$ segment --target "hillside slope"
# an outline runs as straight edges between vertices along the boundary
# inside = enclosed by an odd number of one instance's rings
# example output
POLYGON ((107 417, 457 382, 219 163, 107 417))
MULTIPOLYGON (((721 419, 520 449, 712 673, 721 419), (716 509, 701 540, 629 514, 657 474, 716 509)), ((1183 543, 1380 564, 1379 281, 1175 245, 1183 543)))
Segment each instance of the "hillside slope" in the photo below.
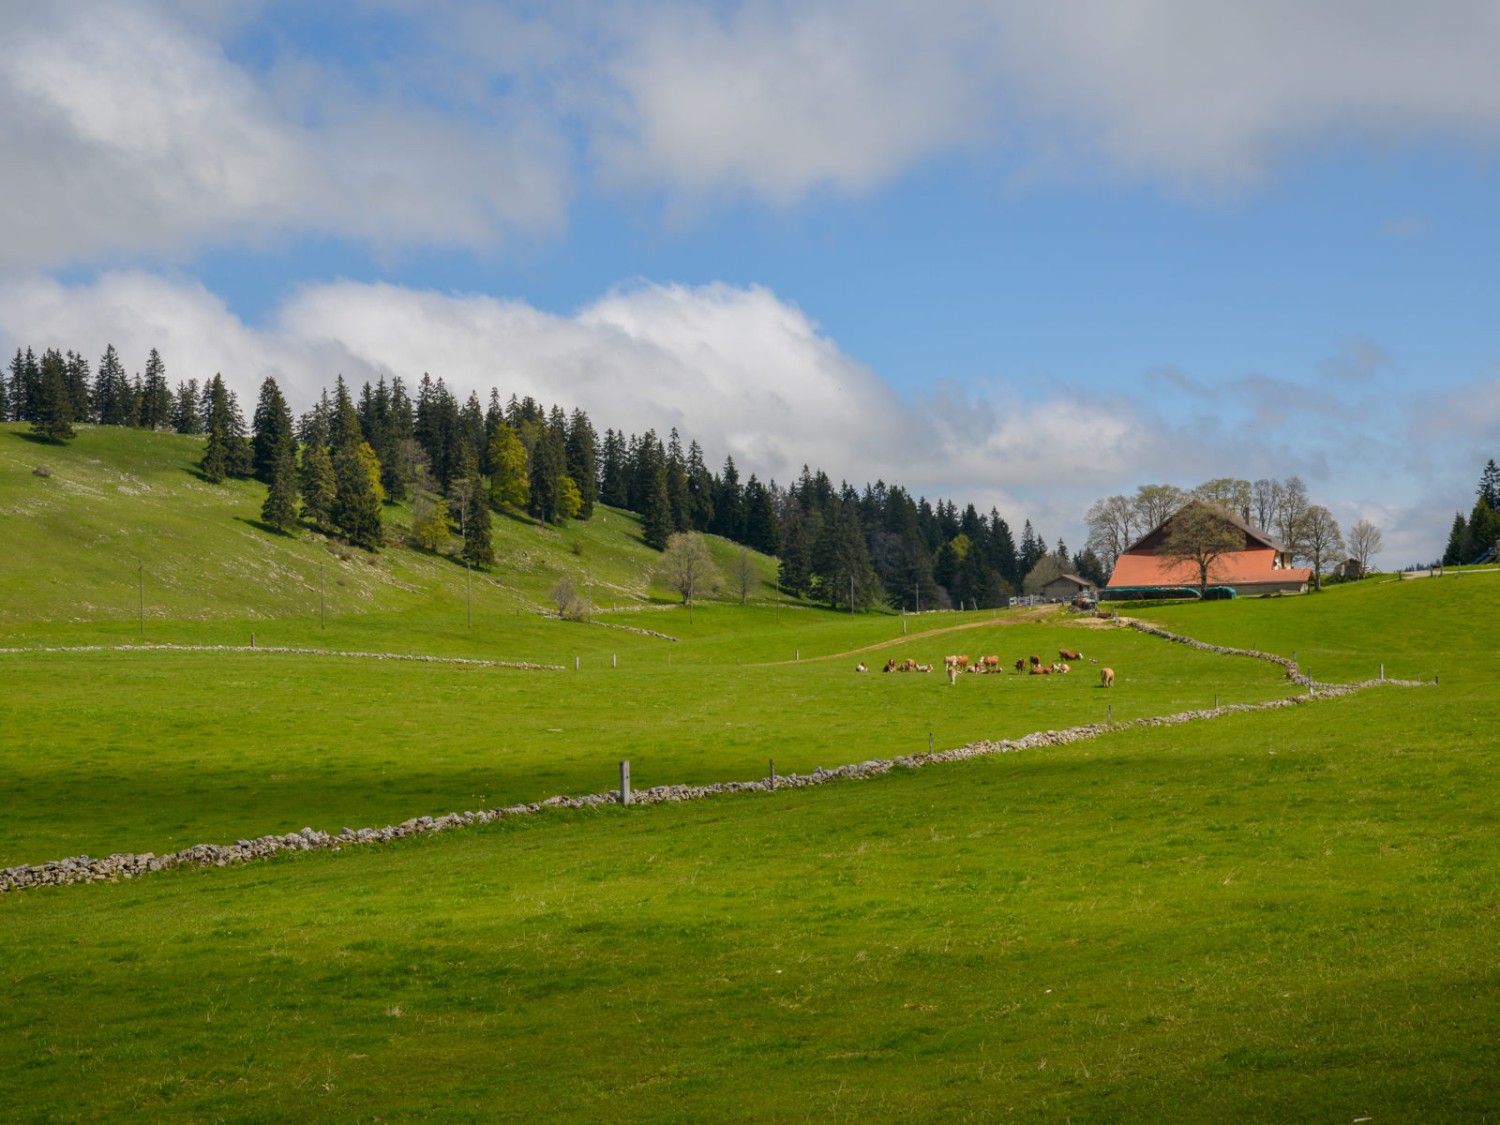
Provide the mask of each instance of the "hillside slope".
MULTIPOLYGON (((61 446, 37 441, 22 424, 0 424, 0 516, 9 533, 0 564, 0 631, 31 634, 41 626, 90 625, 127 633, 138 625, 143 593, 147 628, 159 622, 316 618, 322 615, 463 611, 468 597, 476 613, 533 613, 550 607, 550 590, 561 576, 570 576, 598 608, 630 607, 671 598, 652 582, 658 554, 643 543, 635 515, 601 506, 592 520, 545 528, 520 517, 496 514, 493 530, 497 567, 470 575, 454 559, 398 546, 409 517, 404 505, 386 506, 388 547, 372 555, 305 529, 295 538, 279 534, 259 522, 265 487, 251 480, 209 485, 195 469, 203 438, 82 425, 74 442, 61 446)), ((739 548, 718 540, 712 546, 724 570, 739 548)), ((774 579, 775 560, 754 556, 763 580, 774 579)))

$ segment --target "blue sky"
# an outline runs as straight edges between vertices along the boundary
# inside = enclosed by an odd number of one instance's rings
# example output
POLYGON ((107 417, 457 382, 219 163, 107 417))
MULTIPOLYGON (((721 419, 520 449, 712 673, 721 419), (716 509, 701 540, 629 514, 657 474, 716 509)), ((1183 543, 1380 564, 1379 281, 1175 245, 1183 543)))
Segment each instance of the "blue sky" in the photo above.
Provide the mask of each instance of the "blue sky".
POLYGON ((0 9, 9 49, 0 64, 0 347, 73 347, 95 358, 109 342, 135 367, 157 345, 174 380, 223 373, 246 400, 273 374, 299 405, 334 377, 441 376, 462 393, 498 389, 588 409, 600 427, 681 429, 719 460, 784 481, 806 460, 850 481, 897 480, 919 493, 971 501, 1079 546, 1090 502, 1147 483, 1299 474, 1345 526, 1366 517, 1384 530, 1388 566, 1435 557, 1487 458, 1500 454, 1500 341, 1494 324, 1500 17, 1485 3, 1406 4, 1097 0, 1055 6, 962 0, 933 3, 503 4, 393 0, 321 4, 82 1, 0 9))

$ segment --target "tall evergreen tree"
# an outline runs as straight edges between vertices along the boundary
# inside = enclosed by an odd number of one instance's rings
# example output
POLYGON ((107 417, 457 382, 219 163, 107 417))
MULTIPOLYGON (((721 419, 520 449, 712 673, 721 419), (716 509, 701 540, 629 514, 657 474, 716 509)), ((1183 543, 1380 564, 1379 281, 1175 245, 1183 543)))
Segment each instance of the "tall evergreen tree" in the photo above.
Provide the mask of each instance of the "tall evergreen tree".
POLYGON ((333 525, 333 508, 337 485, 333 463, 324 445, 311 445, 304 448, 300 490, 302 494, 302 517, 319 530, 330 530, 333 525))
POLYGON ((171 391, 166 379, 165 366, 157 349, 153 347, 149 354, 141 390, 137 423, 142 428, 154 430, 167 428, 170 424, 172 410, 171 391))
POLYGON ((666 474, 669 503, 674 530, 684 532, 692 529, 691 514, 691 499, 689 491, 685 456, 677 429, 673 426, 669 436, 666 460, 666 474))
POLYGON ((345 445, 332 455, 335 488, 331 514, 333 523, 349 541, 371 550, 378 550, 383 534, 381 505, 382 497, 379 481, 379 462, 368 443, 362 442, 355 446, 345 445))
POLYGON ((528 512, 542 523, 561 523, 563 519, 560 506, 562 480, 566 475, 566 453, 564 441, 551 426, 547 426, 540 431, 531 456, 529 486, 528 512))
POLYGON ((100 424, 122 426, 129 424, 130 412, 130 393, 127 376, 113 344, 108 344, 95 372, 93 395, 93 414, 100 424))
POLYGON ((590 519, 599 496, 597 453, 598 440, 596 432, 587 414, 580 409, 575 409, 570 417, 567 438, 567 475, 574 481, 579 493, 578 517, 585 520, 590 519))
POLYGON ((778 555, 781 547, 779 524, 770 490, 752 473, 745 487, 746 519, 743 543, 762 553, 773 556, 778 555))
POLYGON ((802 513, 799 518, 789 521, 783 530, 783 541, 778 576, 778 583, 782 591, 798 598, 810 593, 812 578, 812 542, 817 525, 821 523, 821 516, 802 513))
POLYGON ((73 401, 66 381, 66 366, 62 356, 54 348, 45 351, 40 366, 40 383, 37 406, 32 419, 32 432, 60 444, 76 436, 72 427, 73 401))
POLYGON ((294 426, 290 410, 273 377, 267 377, 262 383, 253 422, 252 455, 253 476, 269 485, 278 471, 284 450, 291 450, 294 445, 294 426))
POLYGON ((702 450, 697 441, 693 440, 689 445, 686 463, 687 482, 689 495, 690 520, 694 530, 707 532, 713 524, 714 510, 714 478, 704 461, 702 450))
POLYGON ((23 356, 18 350, 17 361, 13 363, 12 397, 16 420, 34 422, 40 420, 43 412, 43 380, 41 368, 32 349, 28 346, 23 356))
POLYGON ((173 409, 172 424, 175 431, 181 434, 196 434, 201 432, 200 423, 200 393, 196 379, 190 379, 185 382, 179 382, 173 401, 173 409))
POLYGON ((289 532, 296 527, 297 519, 297 501, 296 472, 292 442, 287 439, 278 449, 261 515, 264 522, 283 532, 289 532))
POLYGON ((452 486, 463 540, 462 557, 471 565, 485 567, 492 566, 495 560, 492 541, 489 496, 479 470, 478 459, 469 449, 466 441, 461 449, 460 468, 452 486))
POLYGON ((1500 512, 1500 467, 1497 467, 1495 460, 1490 458, 1481 474, 1476 492, 1478 499, 1482 500, 1492 512, 1500 512))
POLYGON ((599 469, 598 501, 617 508, 628 508, 629 497, 625 435, 612 429, 606 429, 599 469))
POLYGON ((647 484, 641 514, 644 543, 658 550, 665 550, 669 540, 674 533, 667 479, 665 456, 658 455, 648 459, 651 475, 647 484))
POLYGON ((726 460, 721 474, 714 490, 714 516, 711 531, 734 541, 741 541, 744 534, 744 496, 735 464, 731 455, 726 460))
POLYGON ((82 356, 70 350, 66 356, 67 381, 73 412, 73 422, 88 422, 93 418, 90 395, 91 377, 89 362, 82 356))

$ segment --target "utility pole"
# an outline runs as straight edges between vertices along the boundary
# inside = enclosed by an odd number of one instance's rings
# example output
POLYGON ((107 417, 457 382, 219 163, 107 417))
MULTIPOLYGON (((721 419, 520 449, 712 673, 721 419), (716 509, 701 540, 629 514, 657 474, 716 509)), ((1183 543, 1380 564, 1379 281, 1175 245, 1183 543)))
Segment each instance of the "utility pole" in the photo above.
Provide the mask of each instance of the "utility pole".
POLYGON ((320 559, 320 628, 326 628, 326 593, 325 562, 320 559))
POLYGON ((144 638, 145 621, 144 602, 144 594, 143 571, 144 565, 143 560, 138 560, 138 582, 139 604, 139 624, 140 636, 144 638))

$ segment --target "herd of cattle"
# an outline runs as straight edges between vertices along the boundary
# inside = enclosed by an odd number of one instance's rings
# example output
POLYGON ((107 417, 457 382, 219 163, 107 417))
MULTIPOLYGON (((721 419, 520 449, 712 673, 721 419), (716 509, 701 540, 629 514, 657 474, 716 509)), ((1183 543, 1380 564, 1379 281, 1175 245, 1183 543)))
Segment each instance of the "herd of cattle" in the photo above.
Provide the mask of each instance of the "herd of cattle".
MULTIPOLYGON (((1057 662, 1045 663, 1035 654, 1016 660, 1013 667, 1018 674, 1040 675, 1069 674, 1072 670, 1071 663, 1083 660, 1083 654, 1078 651, 1065 648, 1059 650, 1057 662)), ((959 675, 965 673, 992 674, 1001 672, 1000 656, 992 655, 971 659, 969 655, 958 654, 944 657, 944 666, 951 685, 956 683, 959 675)), ((910 658, 898 661, 894 656, 883 667, 882 672, 918 672, 929 673, 934 670, 934 664, 921 664, 910 658)), ((1108 688, 1113 686, 1115 676, 1112 668, 1104 667, 1100 669, 1101 686, 1108 688)), ((855 672, 869 672, 868 666, 862 662, 856 665, 855 672)), ((1098 664, 1098 660, 1090 658, 1089 664, 1098 664)))

